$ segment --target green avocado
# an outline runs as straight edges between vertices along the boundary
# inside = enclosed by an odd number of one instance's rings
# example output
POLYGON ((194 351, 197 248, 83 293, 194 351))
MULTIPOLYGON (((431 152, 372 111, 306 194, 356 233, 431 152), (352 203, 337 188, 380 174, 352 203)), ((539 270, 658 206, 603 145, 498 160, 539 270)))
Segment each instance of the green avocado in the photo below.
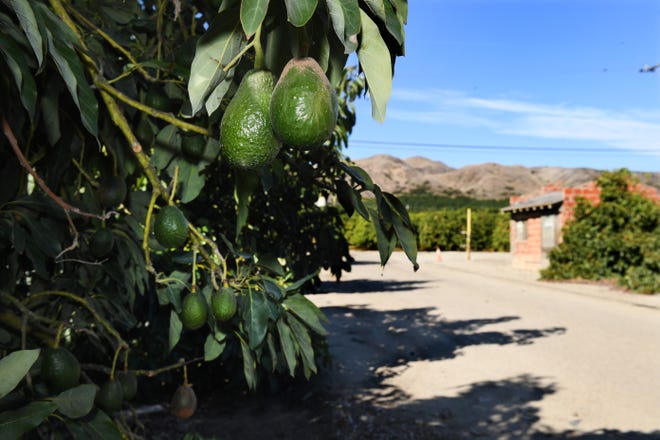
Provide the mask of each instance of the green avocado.
POLYGON ((276 136, 285 144, 297 147, 305 148, 317 146, 329 139, 336 125, 338 114, 338 105, 336 92, 318 63, 312 58, 294 58, 287 63, 274 89, 270 106, 271 123, 276 136))
POLYGON ((275 81, 274 77, 270 72, 262 70, 252 70, 245 74, 234 96, 226 109, 221 122, 221 152, 223 156, 232 167, 243 169, 254 169, 267 164, 271 162, 280 150, 281 144, 272 131, 269 114, 271 95, 273 91, 275 81))

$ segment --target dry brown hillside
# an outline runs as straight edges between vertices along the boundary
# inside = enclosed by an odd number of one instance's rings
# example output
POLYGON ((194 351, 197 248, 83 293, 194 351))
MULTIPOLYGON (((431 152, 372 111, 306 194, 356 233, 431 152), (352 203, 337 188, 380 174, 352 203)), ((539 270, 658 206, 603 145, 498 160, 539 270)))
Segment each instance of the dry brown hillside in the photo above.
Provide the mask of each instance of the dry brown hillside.
MULTIPOLYGON (((377 184, 386 191, 399 194, 422 188, 436 194, 463 195, 481 199, 498 199, 537 191, 547 184, 556 183, 566 186, 573 186, 594 180, 602 171, 586 168, 537 167, 509 166, 492 163, 466 166, 455 170, 444 163, 417 156, 405 159, 401 159, 387 155, 376 155, 364 159, 356 160, 356 164, 365 169, 377 184)), ((660 173, 635 173, 642 182, 660 188, 660 173)))

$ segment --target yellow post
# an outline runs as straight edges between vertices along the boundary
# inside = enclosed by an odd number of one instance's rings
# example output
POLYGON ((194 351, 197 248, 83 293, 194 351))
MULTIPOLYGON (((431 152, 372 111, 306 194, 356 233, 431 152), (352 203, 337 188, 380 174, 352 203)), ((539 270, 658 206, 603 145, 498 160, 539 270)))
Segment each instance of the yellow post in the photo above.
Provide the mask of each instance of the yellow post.
POLYGON ((467 260, 471 260, 471 208, 467 208, 467 215, 466 236, 466 256, 467 260))

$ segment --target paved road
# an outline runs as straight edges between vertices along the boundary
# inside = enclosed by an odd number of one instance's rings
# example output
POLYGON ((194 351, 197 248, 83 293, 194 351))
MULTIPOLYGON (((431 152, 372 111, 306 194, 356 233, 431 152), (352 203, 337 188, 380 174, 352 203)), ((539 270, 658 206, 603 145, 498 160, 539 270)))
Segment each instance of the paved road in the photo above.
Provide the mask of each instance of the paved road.
POLYGON ((506 255, 475 254, 469 263, 463 254, 443 253, 439 262, 434 252, 419 255, 421 269, 415 274, 404 256, 396 252, 383 271, 374 252, 355 252, 357 263, 340 283, 325 283, 326 294, 309 296, 331 317, 329 345, 337 369, 330 379, 335 389, 342 389, 395 418, 415 414, 415 423, 459 433, 466 438, 535 438, 545 432, 561 438, 591 433, 589 438, 660 438, 660 294, 652 297, 629 294, 605 286, 538 282, 534 273, 512 270, 506 255))

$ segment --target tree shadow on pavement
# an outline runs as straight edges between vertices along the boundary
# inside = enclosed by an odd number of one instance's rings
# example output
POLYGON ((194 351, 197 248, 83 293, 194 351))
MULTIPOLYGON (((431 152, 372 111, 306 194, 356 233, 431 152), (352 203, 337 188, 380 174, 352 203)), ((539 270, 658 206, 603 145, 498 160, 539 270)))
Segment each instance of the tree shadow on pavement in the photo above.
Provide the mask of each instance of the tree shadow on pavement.
POLYGON ((460 356, 463 348, 485 344, 508 345, 526 345, 535 343, 540 338, 559 336, 566 331, 561 327, 531 329, 483 330, 485 326, 503 323, 513 323, 520 318, 512 316, 454 321, 447 321, 432 313, 433 309, 425 308, 379 311, 360 306, 346 307, 326 307, 322 309, 330 320, 328 344, 333 361, 332 367, 324 370, 313 381, 314 392, 326 397, 326 418, 330 416, 333 432, 310 438, 373 439, 468 439, 472 438, 501 439, 550 439, 571 438, 583 440, 628 439, 660 439, 660 433, 648 434, 633 432, 605 431, 582 433, 576 431, 554 432, 539 426, 538 408, 534 404, 556 391, 557 386, 546 378, 527 375, 500 380, 469 384, 455 396, 416 400, 386 380, 404 371, 410 361, 439 361, 460 356))
POLYGON ((332 357, 332 364, 322 368, 310 383, 303 381, 284 382, 276 391, 242 395, 217 393, 200 400, 197 415, 185 421, 159 416, 147 423, 149 438, 160 440, 183 437, 185 432, 198 432, 205 439, 243 439, 369 440, 484 439, 521 440, 561 439, 600 440, 621 439, 644 440, 660 439, 660 433, 648 434, 637 432, 602 431, 586 433, 574 431, 553 432, 539 425, 538 403, 558 390, 558 385, 543 377, 524 375, 492 381, 472 383, 433 398, 415 399, 386 380, 405 370, 410 361, 440 361, 460 356, 462 348, 483 344, 533 344, 539 339, 561 335, 565 329, 555 327, 538 329, 484 330, 485 326, 507 323, 507 329, 520 318, 511 316, 455 321, 444 320, 428 308, 378 311, 361 306, 322 308, 330 320, 328 344, 332 357))
POLYGON ((390 292, 413 291, 421 287, 428 281, 395 281, 389 280, 355 279, 355 280, 336 282, 325 281, 317 293, 340 293, 344 294, 351 293, 390 292))
POLYGON ((539 440, 543 439, 610 440, 616 439, 649 440, 660 438, 660 431, 654 433, 624 432, 613 430, 603 430, 585 433, 572 430, 556 432, 538 427, 539 411, 535 404, 556 391, 556 385, 547 382, 544 378, 526 375, 500 380, 470 384, 456 396, 416 400, 397 405, 385 405, 376 398, 349 398, 333 402, 328 415, 331 419, 332 431, 314 438, 340 438, 349 440, 366 439, 390 440, 415 439, 457 439, 539 440))
POLYGON ((542 329, 516 329, 508 331, 482 331, 481 328, 487 325, 514 321, 520 318, 513 316, 507 316, 459 321, 446 321, 431 313, 432 308, 422 308, 382 311, 370 309, 363 306, 329 307, 321 308, 330 321, 328 343, 334 363, 329 375, 333 378, 333 386, 342 385, 351 386, 359 385, 356 381, 366 380, 370 386, 393 374, 390 368, 402 366, 411 361, 427 360, 432 361, 452 358, 460 354, 461 349, 469 346, 487 344, 507 345, 512 344, 524 345, 529 344, 540 338, 564 333, 565 329, 560 327, 554 327, 542 329))

